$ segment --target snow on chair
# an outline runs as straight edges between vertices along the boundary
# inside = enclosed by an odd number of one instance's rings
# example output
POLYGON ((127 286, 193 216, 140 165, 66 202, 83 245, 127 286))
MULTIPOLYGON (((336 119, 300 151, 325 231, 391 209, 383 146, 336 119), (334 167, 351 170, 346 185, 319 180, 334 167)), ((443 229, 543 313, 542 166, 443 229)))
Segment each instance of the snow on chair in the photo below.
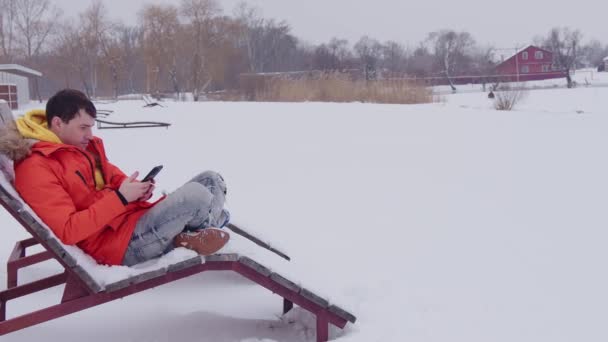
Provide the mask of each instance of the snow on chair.
MULTIPOLYGON (((220 254, 204 257, 197 255, 191 251, 179 248, 173 251, 173 256, 165 255, 151 267, 138 269, 119 266, 132 272, 121 279, 117 279, 101 281, 95 274, 95 267, 108 268, 96 264, 93 259, 77 247, 64 245, 21 199, 13 187, 12 160, 0 154, 0 193, 0 203, 33 237, 17 242, 7 262, 7 289, 0 292, 0 336, 114 300, 205 271, 233 271, 283 297, 283 313, 287 313, 296 304, 316 316, 317 341, 327 341, 329 337, 329 323, 343 329, 348 322, 355 323, 356 317, 345 310, 248 257, 237 254, 220 254), (59 304, 7 319, 7 303, 12 300, 62 284, 66 284, 59 304), (18 270, 54 258, 64 268, 61 273, 25 284, 18 284, 18 270), (38 244, 44 248, 44 252, 28 255, 27 249, 38 244)), ((6 104, 0 103, 0 128, 13 118, 6 104)))

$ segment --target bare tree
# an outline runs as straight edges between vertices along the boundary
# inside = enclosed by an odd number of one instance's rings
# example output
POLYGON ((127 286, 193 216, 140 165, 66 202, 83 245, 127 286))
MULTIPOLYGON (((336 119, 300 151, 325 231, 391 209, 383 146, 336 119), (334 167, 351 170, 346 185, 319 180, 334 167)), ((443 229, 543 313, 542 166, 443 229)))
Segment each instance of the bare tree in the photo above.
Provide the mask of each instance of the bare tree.
POLYGON ((419 76, 423 77, 428 76, 432 73, 433 69, 433 57, 428 48, 424 43, 420 43, 420 45, 416 48, 414 50, 408 60, 406 68, 406 72, 410 75, 419 76))
POLYGON ((140 21, 143 30, 144 56, 147 70, 146 75, 146 91, 159 95, 163 86, 162 77, 166 74, 168 80, 172 83, 174 88, 179 88, 176 70, 177 66, 176 51, 176 38, 179 30, 178 11, 176 7, 171 5, 164 6, 156 5, 145 5, 141 13, 140 21))
POLYGON ((544 41, 544 47, 553 52, 554 62, 557 67, 565 72, 568 88, 572 87, 573 83, 569 72, 574 68, 578 57, 578 50, 580 46, 582 35, 579 30, 572 30, 567 27, 555 28, 551 29, 544 41))
MULTIPOLYGON (((15 7, 15 33, 17 38, 17 42, 21 45, 28 63, 35 64, 35 60, 41 53, 49 37, 53 32, 54 24, 60 16, 60 10, 52 5, 49 0, 13 0, 15 7)), ((39 101, 41 101, 38 78, 34 78, 34 90, 39 101)))
POLYGON ((481 82, 483 86, 483 90, 486 91, 486 84, 489 82, 496 82, 496 79, 492 76, 495 72, 496 63, 494 62, 495 50, 494 46, 482 46, 473 49, 471 53, 471 63, 469 72, 472 74, 481 76, 481 82))
MULTIPOLYGON (((125 39, 132 38, 127 35, 130 33, 137 34, 137 32, 129 29, 118 23, 112 21, 108 18, 107 11, 101 0, 95 0, 89 8, 81 15, 83 32, 85 42, 89 49, 89 53, 92 73, 91 77, 92 83, 92 95, 96 97, 99 86, 100 79, 107 79, 109 81, 112 95, 116 98, 119 93, 119 89, 121 80, 126 77, 127 59, 138 51, 128 51, 134 47, 124 45, 125 39)), ((130 72, 133 74, 134 70, 130 72)))
POLYGON ((348 45, 348 41, 345 39, 339 39, 334 37, 326 44, 321 44, 313 48, 312 59, 312 68, 320 70, 342 70, 351 67, 353 57, 348 45))
POLYGON ((108 56, 110 49, 110 42, 113 25, 107 17, 106 10, 101 1, 96 0, 83 12, 79 14, 77 21, 69 21, 62 24, 55 24, 58 30, 54 51, 59 60, 59 64, 64 70, 77 76, 87 96, 92 98, 97 96, 100 82, 108 73, 111 79, 115 76, 113 72, 115 61, 108 56), (110 73, 103 72, 107 66, 110 73))
POLYGON ((191 48, 190 72, 191 90, 195 101, 198 101, 200 93, 211 83, 212 79, 210 69, 210 53, 216 39, 213 28, 213 19, 221 13, 221 8, 216 0, 182 0, 180 10, 181 14, 187 19, 186 35, 190 38, 191 48))
POLYGON ((241 32, 239 43, 247 52, 249 63, 249 68, 251 72, 285 71, 290 66, 290 62, 296 51, 299 43, 296 37, 292 36, 290 26, 284 21, 277 22, 273 19, 264 19, 259 14, 259 10, 242 2, 237 7, 235 11, 235 17, 240 26, 241 32))
POLYGON ((296 48, 297 40, 290 33, 290 26, 285 22, 276 23, 273 19, 265 20, 262 26, 251 28, 249 33, 251 52, 249 56, 251 60, 251 64, 256 72, 284 71, 282 67, 289 56, 290 52, 296 48))
POLYGON ((603 64, 603 58, 608 57, 608 45, 603 45, 600 41, 596 40, 591 40, 589 43, 582 47, 580 51, 582 66, 587 67, 591 67, 595 68, 603 64))
POLYGON ((66 85, 68 85, 72 77, 76 76, 82 87, 87 95, 91 97, 92 91, 92 86, 91 82, 92 68, 90 52, 87 40, 78 22, 68 21, 62 24, 57 24, 57 28, 58 32, 54 50, 58 58, 60 67, 63 69, 63 73, 66 81, 66 85))
POLYGON ((143 53, 143 30, 138 27, 134 27, 119 25, 117 29, 119 37, 119 50, 122 54, 126 85, 125 86, 128 92, 133 93, 140 90, 145 81, 145 64, 142 57, 143 53))
POLYGON ((113 25, 107 17, 107 11, 101 0, 95 0, 80 16, 81 40, 87 51, 85 52, 88 56, 87 61, 90 65, 90 83, 91 87, 89 96, 96 97, 97 95, 99 71, 102 60, 109 64, 110 71, 116 76, 117 70, 116 59, 110 57, 110 42, 113 25))
POLYGON ((114 98, 118 97, 119 93, 120 82, 124 77, 126 61, 126 52, 122 47, 121 43, 123 28, 117 25, 112 25, 105 35, 100 38, 100 46, 102 55, 101 58, 101 68, 108 68, 112 90, 112 94, 114 98))
POLYGON ((382 45, 381 50, 382 66, 392 72, 406 71, 405 70, 407 63, 407 54, 405 48, 400 44, 396 42, 392 41, 387 41, 382 45))
POLYGON ((474 46, 475 42, 471 35, 467 32, 456 32, 452 30, 442 30, 440 31, 430 33, 428 39, 432 44, 434 48, 434 53, 453 91, 456 90, 451 77, 453 73, 459 69, 459 64, 470 48, 474 46))
POLYGON ((277 22, 270 20, 268 20, 261 37, 262 46, 264 46, 265 56, 261 57, 267 60, 266 66, 264 71, 275 72, 279 72, 293 70, 293 66, 291 62, 298 49, 299 40, 291 34, 291 28, 285 21, 277 22))
POLYGON ((258 44, 255 43, 255 39, 254 32, 264 26, 264 19, 260 16, 258 8, 250 6, 246 2, 242 1, 235 7, 234 14, 235 17, 239 23, 240 38, 239 43, 247 52, 250 72, 261 72, 258 67, 258 63, 256 61, 256 57, 258 54, 258 44))
POLYGON ((15 0, 0 0, 0 8, 2 9, 0 12, 0 61, 11 63, 16 56, 15 36, 16 16, 16 9, 15 0))
POLYGON ((334 37, 330 41, 327 45, 332 54, 336 56, 340 61, 344 62, 347 60, 352 58, 352 54, 349 48, 349 42, 345 39, 341 39, 334 37))
POLYGON ((329 47, 325 44, 321 44, 315 48, 314 52, 313 67, 314 69, 327 70, 335 70, 339 69, 340 61, 338 57, 332 53, 329 47))
POLYGON ((357 56, 361 62, 363 66, 365 79, 369 81, 375 79, 377 75, 376 74, 378 63, 381 56, 382 51, 382 45, 376 40, 367 36, 363 36, 354 46, 354 50, 357 56))
POLYGON ((53 23, 58 17, 60 12, 57 8, 52 6, 48 0, 13 0, 15 4, 16 18, 16 33, 20 39, 20 43, 24 46, 25 54, 28 59, 39 55, 53 29, 53 23))
MULTIPOLYGON (((211 51, 209 63, 209 70, 212 74, 212 81, 208 89, 219 89, 234 88, 239 86, 240 75, 251 70, 248 50, 243 43, 243 27, 240 21, 227 16, 219 16, 213 20, 215 36, 213 47, 211 51)), ((292 59, 297 61, 297 58, 292 59)))

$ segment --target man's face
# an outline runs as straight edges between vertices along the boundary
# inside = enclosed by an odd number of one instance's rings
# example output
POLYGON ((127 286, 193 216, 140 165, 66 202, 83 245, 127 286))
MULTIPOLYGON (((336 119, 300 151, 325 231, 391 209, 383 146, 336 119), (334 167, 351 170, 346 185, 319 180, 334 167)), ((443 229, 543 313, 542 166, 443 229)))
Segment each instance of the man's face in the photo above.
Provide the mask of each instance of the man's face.
POLYGON ((51 124, 51 129, 60 139, 64 144, 76 146, 81 149, 85 150, 93 136, 92 133, 92 128, 95 124, 95 119, 82 109, 81 109, 72 120, 67 123, 63 122, 59 117, 53 117, 51 124))

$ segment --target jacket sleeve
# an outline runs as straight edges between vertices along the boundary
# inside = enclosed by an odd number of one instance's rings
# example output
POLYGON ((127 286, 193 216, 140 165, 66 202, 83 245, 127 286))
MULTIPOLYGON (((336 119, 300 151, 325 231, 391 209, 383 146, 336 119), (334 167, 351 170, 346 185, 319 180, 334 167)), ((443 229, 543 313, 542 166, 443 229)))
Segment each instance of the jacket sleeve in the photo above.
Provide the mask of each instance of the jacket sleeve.
POLYGON ((103 230, 112 219, 125 212, 126 208, 122 203, 118 195, 113 191, 108 191, 87 209, 77 211, 73 201, 66 189, 62 186, 61 181, 55 174, 48 165, 28 161, 16 167, 15 187, 22 197, 34 211, 52 230, 61 241, 68 245, 74 245, 103 230))
POLYGON ((128 177, 116 166, 109 162, 107 162, 107 168, 108 176, 107 178, 109 182, 108 186, 114 190, 118 190, 123 181, 128 177))

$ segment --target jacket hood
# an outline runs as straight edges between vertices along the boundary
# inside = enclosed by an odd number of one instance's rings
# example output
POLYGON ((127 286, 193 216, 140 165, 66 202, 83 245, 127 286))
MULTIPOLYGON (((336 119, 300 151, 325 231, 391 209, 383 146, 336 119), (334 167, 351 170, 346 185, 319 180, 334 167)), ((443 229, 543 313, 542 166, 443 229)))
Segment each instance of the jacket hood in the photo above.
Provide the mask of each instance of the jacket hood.
POLYGON ((19 161, 27 156, 31 153, 31 149, 36 140, 26 138, 19 133, 14 121, 10 121, 0 126, 0 154, 4 154, 13 161, 19 161))
POLYGON ((23 116, 19 118, 15 121, 18 130, 23 137, 43 141, 54 143, 62 143, 59 137, 55 133, 48 129, 46 114, 44 110, 37 109, 39 110, 32 110, 28 112, 23 116))
POLYGON ((14 161, 19 161, 31 154, 33 149, 46 155, 50 154, 60 147, 65 147, 55 133, 48 129, 45 112, 46 111, 39 109, 28 111, 28 112, 14 121, 8 121, 0 129, 0 154, 4 154, 14 161))

